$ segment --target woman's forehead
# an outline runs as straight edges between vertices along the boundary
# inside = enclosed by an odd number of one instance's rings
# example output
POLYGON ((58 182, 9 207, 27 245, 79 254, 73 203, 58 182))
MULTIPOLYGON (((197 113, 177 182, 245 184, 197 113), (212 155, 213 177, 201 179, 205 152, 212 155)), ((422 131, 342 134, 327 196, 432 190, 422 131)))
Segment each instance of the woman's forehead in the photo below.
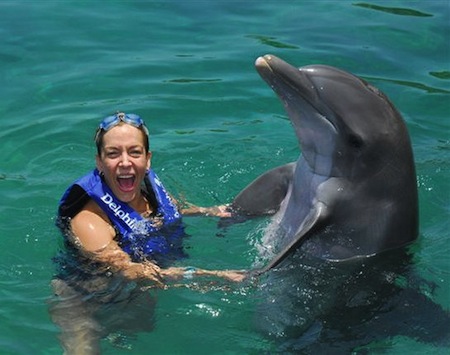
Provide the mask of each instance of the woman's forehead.
POLYGON ((114 127, 109 130, 104 134, 103 139, 104 146, 109 145, 114 145, 118 144, 121 145, 126 143, 131 144, 137 144, 144 145, 145 135, 141 130, 131 125, 127 124, 122 124, 114 127))

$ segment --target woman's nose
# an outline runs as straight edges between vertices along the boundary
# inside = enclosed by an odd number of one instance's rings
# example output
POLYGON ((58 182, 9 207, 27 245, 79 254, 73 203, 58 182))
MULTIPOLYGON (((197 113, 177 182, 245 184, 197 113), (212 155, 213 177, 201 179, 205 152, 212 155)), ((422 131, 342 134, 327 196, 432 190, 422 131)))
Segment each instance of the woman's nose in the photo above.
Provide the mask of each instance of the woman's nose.
POLYGON ((131 165, 131 163, 129 157, 127 153, 123 153, 121 159, 120 164, 123 166, 127 166, 131 165))

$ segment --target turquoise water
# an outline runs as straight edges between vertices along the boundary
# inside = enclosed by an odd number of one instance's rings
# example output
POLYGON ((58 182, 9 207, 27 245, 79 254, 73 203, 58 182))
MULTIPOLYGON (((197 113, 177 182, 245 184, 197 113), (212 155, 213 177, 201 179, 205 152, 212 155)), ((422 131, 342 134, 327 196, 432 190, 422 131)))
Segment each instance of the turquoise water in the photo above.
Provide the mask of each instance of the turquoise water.
MULTIPOLYGON (((450 309, 450 222, 450 134, 450 5, 448 1, 241 1, 174 1, 163 2, 123 1, 1 1, 0 6, 0 77, 2 82, 0 108, 2 160, 0 167, 0 232, 2 239, 0 266, 0 354, 61 354, 57 328, 50 320, 46 304, 51 294, 50 281, 55 270, 50 258, 58 251, 60 236, 54 225, 56 207, 61 194, 72 181, 92 168, 94 160, 93 133, 100 118, 119 109, 140 114, 146 119, 152 134, 153 165, 173 194, 200 205, 228 202, 253 178, 270 168, 297 159, 298 145, 285 113, 274 94, 259 77, 253 66, 256 56, 272 53, 298 66, 319 63, 337 66, 364 77, 387 94, 404 116, 411 134, 417 169, 420 201, 420 238, 414 246, 414 266, 422 278, 438 285, 427 292, 427 297, 445 309, 450 309)), ((109 338, 102 341, 103 353, 206 354, 274 353, 278 351, 276 341, 257 330, 258 296, 252 287, 215 287, 172 288, 158 293, 155 327, 151 333, 140 333, 117 344, 109 338)), ((187 219, 189 264, 205 268, 250 268, 257 256, 255 245, 260 238, 265 221, 257 220, 231 227, 219 238, 216 220, 196 217, 187 219)), ((436 354, 444 352, 442 347, 403 336, 395 336, 368 343, 364 348, 369 353, 404 354, 436 354)))

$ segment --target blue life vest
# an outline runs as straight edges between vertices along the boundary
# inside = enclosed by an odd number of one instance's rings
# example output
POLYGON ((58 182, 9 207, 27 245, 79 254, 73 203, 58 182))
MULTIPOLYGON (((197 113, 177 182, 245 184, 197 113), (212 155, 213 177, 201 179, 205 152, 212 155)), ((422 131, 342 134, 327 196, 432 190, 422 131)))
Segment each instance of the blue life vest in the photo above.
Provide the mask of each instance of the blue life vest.
POLYGON ((145 219, 136 211, 127 204, 117 199, 109 187, 102 178, 96 169, 78 180, 66 190, 60 202, 59 217, 72 217, 77 214, 89 199, 93 199, 106 214, 116 229, 118 245, 135 260, 141 260, 149 256, 154 257, 159 254, 164 255, 181 248, 181 238, 184 234, 184 229, 181 223, 181 215, 169 196, 163 185, 153 170, 149 170, 146 178, 149 183, 147 193, 155 195, 153 203, 157 205, 153 218, 145 219))

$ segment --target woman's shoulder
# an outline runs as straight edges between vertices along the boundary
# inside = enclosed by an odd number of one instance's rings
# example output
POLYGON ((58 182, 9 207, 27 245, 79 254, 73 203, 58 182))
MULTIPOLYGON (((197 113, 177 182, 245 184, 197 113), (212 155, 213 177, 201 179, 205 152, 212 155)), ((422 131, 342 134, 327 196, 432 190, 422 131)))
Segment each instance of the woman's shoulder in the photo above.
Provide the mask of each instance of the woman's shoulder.
POLYGON ((114 229, 106 215, 98 205, 91 198, 85 205, 71 220, 71 228, 73 233, 84 248, 89 251, 97 251, 109 244, 116 234, 114 229))
POLYGON ((84 216, 97 216, 103 220, 108 223, 110 223, 110 222, 106 214, 101 208, 93 199, 89 199, 86 203, 80 210, 76 216, 74 218, 80 215, 83 217, 84 216))

